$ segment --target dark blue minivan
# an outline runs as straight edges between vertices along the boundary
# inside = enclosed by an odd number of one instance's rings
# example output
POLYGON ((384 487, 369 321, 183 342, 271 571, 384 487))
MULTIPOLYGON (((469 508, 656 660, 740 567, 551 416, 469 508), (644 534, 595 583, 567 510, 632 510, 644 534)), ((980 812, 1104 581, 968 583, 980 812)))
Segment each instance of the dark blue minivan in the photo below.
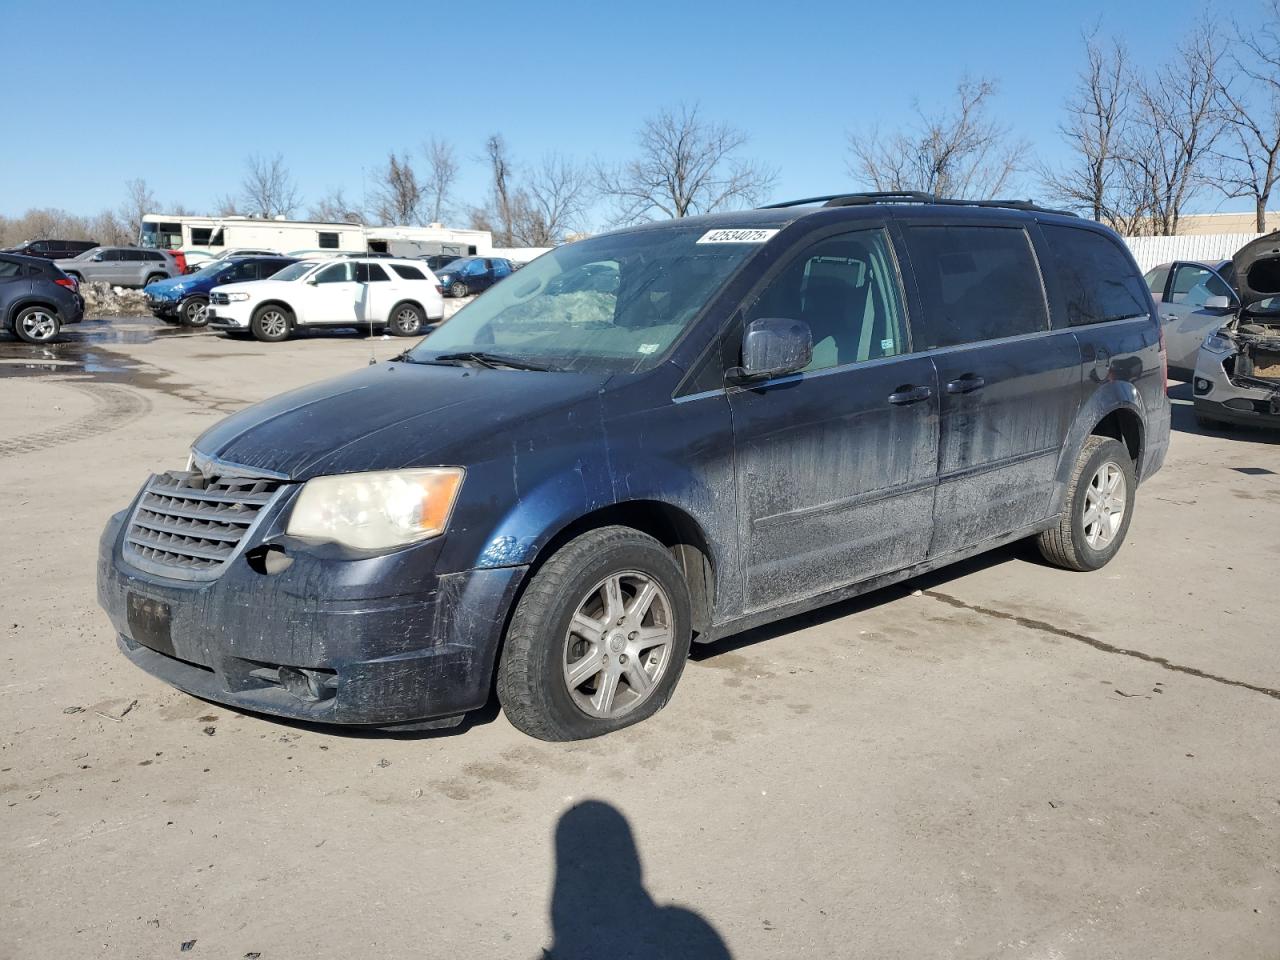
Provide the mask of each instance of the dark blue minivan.
POLYGON ((403 729, 453 724, 496 692, 511 722, 534 737, 565 740, 599 735, 651 716, 670 699, 693 642, 705 642, 882 586, 1021 538, 1034 538, 1048 561, 1076 572, 1102 567, 1122 545, 1133 513, 1136 487, 1162 465, 1170 435, 1164 350, 1155 306, 1133 259, 1116 235, 1098 224, 1019 203, 937 201, 925 195, 847 194, 764 209, 643 225, 559 247, 497 285, 398 358, 246 408, 198 437, 187 466, 150 477, 130 507, 113 517, 101 538, 98 591, 126 657, 187 692, 244 709, 308 720, 403 729))

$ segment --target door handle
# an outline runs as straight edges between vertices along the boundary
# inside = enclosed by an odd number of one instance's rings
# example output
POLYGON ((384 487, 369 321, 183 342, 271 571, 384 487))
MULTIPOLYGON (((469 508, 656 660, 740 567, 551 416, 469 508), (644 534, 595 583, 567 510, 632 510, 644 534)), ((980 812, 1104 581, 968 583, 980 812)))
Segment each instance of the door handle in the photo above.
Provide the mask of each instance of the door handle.
POLYGON ((1169 322, 1176 321, 1180 319, 1180 315, 1172 314, 1163 314, 1165 322, 1169 322))
POLYGON ((888 402, 895 405, 907 405, 929 399, 932 395, 932 389, 926 385, 913 386, 905 385, 889 395, 888 402))
POLYGON ((967 394, 982 389, 985 385, 985 380, 981 377, 970 374, 966 374, 959 378, 951 381, 946 384, 946 391, 950 394, 967 394))

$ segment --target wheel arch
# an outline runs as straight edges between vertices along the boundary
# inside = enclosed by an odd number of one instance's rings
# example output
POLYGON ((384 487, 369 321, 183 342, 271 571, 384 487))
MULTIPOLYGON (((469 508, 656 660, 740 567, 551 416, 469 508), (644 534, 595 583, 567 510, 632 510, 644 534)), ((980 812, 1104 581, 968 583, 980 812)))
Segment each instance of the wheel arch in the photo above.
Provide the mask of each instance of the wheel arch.
POLYGON ((4 320, 5 328, 12 329, 18 315, 23 310, 29 307, 37 306, 52 310, 62 323, 61 312, 56 303, 50 299, 36 295, 29 295, 15 300, 9 307, 4 320))
POLYGON ((1057 515, 1063 508, 1076 458, 1089 436, 1098 435, 1111 437, 1125 444, 1133 460, 1139 483, 1143 478, 1143 458, 1146 454, 1147 436, 1146 421, 1147 413, 1140 393, 1134 384, 1127 381, 1113 381, 1104 385, 1089 397, 1079 410, 1063 444, 1057 468, 1053 501, 1050 515, 1057 515))
POLYGON ((287 312, 291 329, 297 325, 297 315, 295 310, 286 301, 276 298, 272 298, 263 301, 255 306, 250 314, 251 318, 256 317, 260 311, 270 306, 281 307, 287 312))

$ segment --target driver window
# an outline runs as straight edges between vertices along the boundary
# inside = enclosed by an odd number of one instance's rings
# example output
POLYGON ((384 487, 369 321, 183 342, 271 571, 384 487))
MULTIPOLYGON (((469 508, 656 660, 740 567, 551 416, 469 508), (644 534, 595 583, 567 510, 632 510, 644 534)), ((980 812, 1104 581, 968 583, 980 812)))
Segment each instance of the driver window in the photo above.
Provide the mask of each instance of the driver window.
POLYGON ((350 281, 352 276, 352 263, 348 261, 330 265, 316 273, 315 280, 317 284, 345 282, 350 281))
POLYGON ((1205 267, 1188 265, 1179 267, 1175 275, 1174 286, 1171 296, 1171 302, 1182 304, 1195 308, 1201 307, 1210 297, 1219 296, 1234 297, 1230 287, 1213 271, 1205 267))
POLYGON ((812 334, 813 358, 805 370, 818 370, 897 355, 906 352, 903 317, 903 298, 888 238, 882 228, 838 235, 818 241, 795 257, 769 285, 745 313, 746 322, 763 317, 784 317, 806 322, 812 334))

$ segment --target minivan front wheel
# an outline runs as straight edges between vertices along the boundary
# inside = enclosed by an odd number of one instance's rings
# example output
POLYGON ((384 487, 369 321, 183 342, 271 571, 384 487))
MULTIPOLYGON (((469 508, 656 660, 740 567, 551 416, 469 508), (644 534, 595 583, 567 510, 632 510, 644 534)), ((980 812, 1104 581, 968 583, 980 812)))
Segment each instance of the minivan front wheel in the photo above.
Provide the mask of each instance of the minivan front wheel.
POLYGON ((684 576, 664 546, 651 537, 627 527, 613 526, 587 532, 559 549, 533 577, 518 604, 509 626, 497 678, 498 697, 511 724, 538 739, 562 741, 595 737, 635 723, 654 714, 667 703, 682 672, 691 643, 690 602, 684 576))
POLYGON ((1099 569, 1112 559, 1122 544, 1132 517, 1136 487, 1135 469, 1126 447, 1114 438, 1094 435, 1087 439, 1075 464, 1069 488, 1065 513, 1057 525, 1038 536, 1038 547, 1046 560, 1065 569, 1087 571, 1099 569))

